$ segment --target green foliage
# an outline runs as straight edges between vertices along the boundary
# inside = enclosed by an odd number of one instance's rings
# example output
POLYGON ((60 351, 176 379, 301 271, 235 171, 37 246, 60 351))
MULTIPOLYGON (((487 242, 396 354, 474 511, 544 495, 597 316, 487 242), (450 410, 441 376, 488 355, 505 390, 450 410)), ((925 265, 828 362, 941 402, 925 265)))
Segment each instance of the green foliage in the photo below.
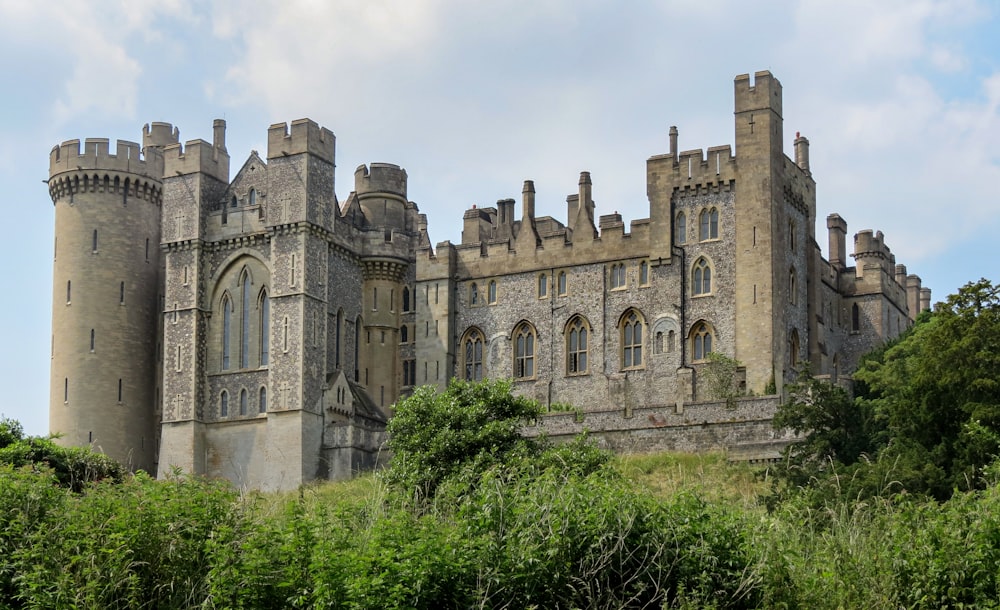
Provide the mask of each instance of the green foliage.
POLYGON ((735 398, 744 394, 742 379, 740 373, 742 362, 717 352, 709 352, 708 357, 708 362, 703 369, 703 377, 709 396, 717 400, 725 400, 729 407, 735 407, 735 398))
POLYGON ((4 418, 0 418, 0 464, 6 464, 16 468, 25 467, 50 469, 61 486, 80 492, 87 483, 107 479, 121 481, 127 471, 123 466, 108 456, 93 451, 88 448, 72 447, 63 447, 55 444, 51 438, 25 437, 20 423, 4 418))
POLYGON ((927 479, 924 486, 911 491, 928 493, 941 500, 949 497, 954 489, 983 488, 982 468, 1000 455, 1000 288, 984 279, 967 285, 938 306, 934 313, 895 344, 864 362, 855 375, 863 384, 859 397, 885 422, 887 433, 885 451, 907 464, 930 465, 944 476, 927 479))
POLYGON ((431 498, 444 479, 471 464, 476 471, 484 470, 493 464, 503 462, 509 454, 522 453, 531 454, 536 452, 536 445, 520 437, 520 429, 525 422, 537 418, 541 410, 537 403, 511 394, 509 381, 488 381, 475 384, 453 379, 444 393, 438 393, 430 386, 421 387, 411 396, 397 405, 395 414, 388 426, 389 446, 393 453, 391 466, 383 475, 388 483, 419 499, 431 498))

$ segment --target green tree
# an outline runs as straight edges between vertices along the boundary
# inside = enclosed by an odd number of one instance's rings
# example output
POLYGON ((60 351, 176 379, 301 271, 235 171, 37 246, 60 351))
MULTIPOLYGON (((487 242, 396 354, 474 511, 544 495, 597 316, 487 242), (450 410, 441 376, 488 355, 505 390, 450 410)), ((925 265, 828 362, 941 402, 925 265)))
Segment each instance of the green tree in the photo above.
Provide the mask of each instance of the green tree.
POLYGON ((854 376, 863 383, 860 399, 870 405, 887 426, 887 453, 902 462, 924 470, 931 466, 942 474, 936 481, 929 481, 925 491, 939 498, 949 497, 953 489, 968 489, 982 486, 982 468, 1000 456, 1000 287, 982 279, 966 285, 937 306, 934 312, 899 341, 876 357, 865 361, 854 376))
POLYGON ((397 405, 395 413, 388 426, 389 446, 393 454, 392 461, 383 478, 390 483, 422 498, 432 497, 444 479, 471 464, 480 472, 495 463, 503 463, 514 453, 538 453, 538 444, 522 438, 520 428, 528 421, 538 417, 540 410, 538 403, 525 398, 512 395, 510 382, 490 380, 474 383, 453 379, 444 392, 438 393, 430 386, 419 387, 414 394, 397 405))

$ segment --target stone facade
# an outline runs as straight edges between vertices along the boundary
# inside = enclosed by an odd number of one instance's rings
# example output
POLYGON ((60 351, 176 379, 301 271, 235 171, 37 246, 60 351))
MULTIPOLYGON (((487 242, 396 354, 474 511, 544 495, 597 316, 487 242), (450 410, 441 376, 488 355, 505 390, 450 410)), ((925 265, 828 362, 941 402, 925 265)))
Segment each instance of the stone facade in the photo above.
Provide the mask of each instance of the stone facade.
MULTIPOLYGON (((213 141, 180 142, 178 130, 161 122, 144 128, 143 147, 123 141, 112 156, 106 140, 69 141, 52 150, 49 185, 56 208, 56 252, 53 314, 52 427, 70 444, 90 444, 146 470, 182 469, 260 488, 289 488, 317 478, 343 477, 377 464, 391 405, 421 384, 444 387, 450 378, 512 377, 516 391, 547 406, 569 402, 582 411, 587 427, 615 449, 751 447, 785 442, 768 427, 777 399, 715 403, 706 376, 711 351, 739 360, 736 382, 746 393, 762 395, 794 378, 803 360, 822 376, 848 375, 862 353, 905 330, 930 300, 929 290, 895 261, 881 234, 863 230, 855 236, 853 268, 846 262, 846 224, 837 214, 827 218, 830 260, 823 259, 815 235, 816 194, 805 138, 796 137, 793 161, 782 150, 782 86, 769 72, 735 78, 735 145, 680 152, 676 127, 671 129, 669 151, 647 159, 648 218, 625 224, 619 214, 597 215, 592 176, 582 171, 577 191, 566 198, 566 220, 536 216, 534 183, 524 181, 520 219, 513 198, 464 212, 461 244, 429 242, 426 219, 407 197, 406 170, 382 162, 356 168, 353 192, 342 202, 335 195, 335 137, 307 119, 270 126, 266 156, 253 151, 231 181, 223 121, 214 124, 213 141)), ((543 426, 557 435, 568 415, 552 414, 543 426)))

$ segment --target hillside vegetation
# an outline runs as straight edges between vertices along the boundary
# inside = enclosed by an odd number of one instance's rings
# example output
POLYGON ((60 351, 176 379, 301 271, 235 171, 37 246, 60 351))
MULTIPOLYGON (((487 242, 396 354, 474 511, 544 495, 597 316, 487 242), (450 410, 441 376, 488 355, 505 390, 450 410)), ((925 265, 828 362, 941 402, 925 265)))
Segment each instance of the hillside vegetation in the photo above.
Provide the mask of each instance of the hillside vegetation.
POLYGON ((1000 498, 997 424, 999 367, 993 367, 1000 331, 996 289, 983 282, 970 286, 893 345, 870 357, 859 376, 865 383, 856 397, 804 378, 779 414, 779 423, 800 429, 805 436, 776 467, 764 471, 726 462, 725 456, 654 455, 613 457, 583 439, 560 447, 516 434, 521 421, 537 416, 537 404, 514 396, 505 382, 454 383, 440 395, 425 387, 400 404, 389 428, 394 459, 388 470, 348 482, 317 485, 284 494, 245 493, 223 483, 177 475, 158 482, 144 475, 126 476, 85 451, 70 460, 47 440, 25 438, 14 422, 0 422, 0 608, 1000 608, 1000 498), (935 369, 950 358, 961 370, 935 369))

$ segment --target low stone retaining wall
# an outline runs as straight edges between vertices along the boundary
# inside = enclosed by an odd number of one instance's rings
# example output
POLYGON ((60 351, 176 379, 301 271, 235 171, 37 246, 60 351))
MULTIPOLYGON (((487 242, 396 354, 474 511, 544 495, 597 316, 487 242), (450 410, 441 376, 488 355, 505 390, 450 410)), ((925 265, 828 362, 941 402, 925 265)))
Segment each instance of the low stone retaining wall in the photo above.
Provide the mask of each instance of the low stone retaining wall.
POLYGON ((614 409, 548 413, 540 417, 535 424, 523 428, 524 436, 535 437, 544 434, 555 442, 566 442, 585 431, 599 446, 619 453, 640 453, 664 451, 692 452, 725 451, 735 460, 760 461, 778 458, 781 450, 796 437, 789 432, 773 430, 771 421, 780 401, 778 396, 738 398, 728 404, 724 401, 642 407, 633 409, 614 409))

